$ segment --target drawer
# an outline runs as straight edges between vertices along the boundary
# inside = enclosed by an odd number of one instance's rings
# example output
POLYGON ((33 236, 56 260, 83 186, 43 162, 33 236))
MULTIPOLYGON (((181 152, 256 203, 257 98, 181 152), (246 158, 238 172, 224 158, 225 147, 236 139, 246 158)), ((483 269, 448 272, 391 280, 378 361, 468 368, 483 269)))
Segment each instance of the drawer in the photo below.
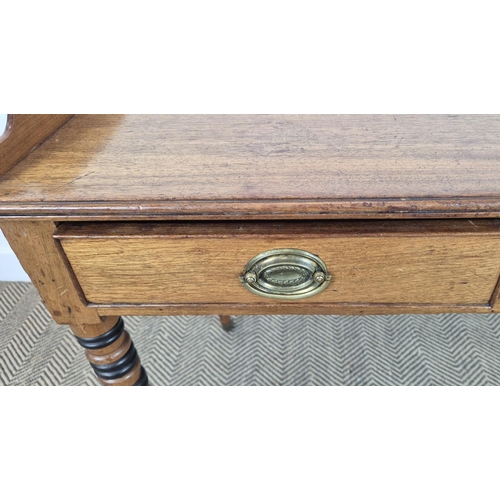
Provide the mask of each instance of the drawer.
POLYGON ((500 274, 500 233, 497 219, 478 220, 432 221, 273 222, 151 223, 63 223, 58 228, 56 234, 88 301, 97 304, 182 304, 205 303, 246 304, 282 301, 272 296, 257 295, 242 284, 241 277, 248 262, 261 253, 281 249, 298 249, 320 257, 332 278, 318 294, 293 300, 312 303, 485 305, 489 303, 500 274))
POLYGON ((273 250, 298 249, 319 257, 324 263, 331 278, 322 291, 311 296, 293 298, 299 302, 335 304, 422 304, 485 305, 489 303, 499 278, 500 268, 500 235, 498 219, 480 219, 476 220, 383 221, 257 222, 201 222, 181 223, 169 222, 111 223, 62 223, 54 236, 59 240, 88 302, 96 304, 183 304, 205 303, 246 304, 280 302, 281 298, 262 296, 252 292, 241 283, 245 267, 256 255, 273 250))

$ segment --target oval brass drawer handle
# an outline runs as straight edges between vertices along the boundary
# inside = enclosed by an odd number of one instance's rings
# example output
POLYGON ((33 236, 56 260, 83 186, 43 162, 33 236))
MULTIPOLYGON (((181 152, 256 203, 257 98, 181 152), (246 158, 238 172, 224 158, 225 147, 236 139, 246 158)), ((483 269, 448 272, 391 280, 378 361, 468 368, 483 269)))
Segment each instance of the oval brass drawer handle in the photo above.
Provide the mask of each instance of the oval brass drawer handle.
POLYGON ((276 249, 261 253, 253 258, 248 262, 239 278, 242 284, 253 293, 269 298, 288 299, 294 300, 309 297, 318 293, 325 289, 331 280, 331 276, 328 272, 326 265, 319 257, 311 253, 297 249, 276 249))

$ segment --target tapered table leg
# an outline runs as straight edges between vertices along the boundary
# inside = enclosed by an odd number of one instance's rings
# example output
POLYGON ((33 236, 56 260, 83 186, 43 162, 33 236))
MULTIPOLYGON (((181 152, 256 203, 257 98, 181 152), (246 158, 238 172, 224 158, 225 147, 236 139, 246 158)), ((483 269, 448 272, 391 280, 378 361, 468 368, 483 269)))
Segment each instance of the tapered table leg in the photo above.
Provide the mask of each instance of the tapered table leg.
POLYGON ((112 386, 148 386, 148 378, 129 334, 124 328, 124 322, 122 317, 113 317, 103 318, 103 322, 99 324, 79 325, 71 325, 72 330, 81 346, 85 348, 86 355, 99 380, 103 385, 112 386))
POLYGON ((220 315, 219 317, 220 319, 222 328, 226 331, 231 331, 234 327, 234 322, 231 316, 229 315, 220 315))

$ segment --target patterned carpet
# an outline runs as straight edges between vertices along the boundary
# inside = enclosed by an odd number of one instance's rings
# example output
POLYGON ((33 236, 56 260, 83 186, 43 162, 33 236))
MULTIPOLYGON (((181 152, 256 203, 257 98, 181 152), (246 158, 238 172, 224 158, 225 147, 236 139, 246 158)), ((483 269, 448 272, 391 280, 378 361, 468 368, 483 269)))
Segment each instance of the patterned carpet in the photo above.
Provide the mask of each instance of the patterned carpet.
MULTIPOLYGON (((150 385, 500 385, 500 315, 440 315, 358 316, 239 316, 235 318, 235 328, 230 332, 223 331, 217 316, 149 317, 126 317, 125 322, 148 372, 150 385)), ((98 385, 96 378, 79 346, 67 326, 55 325, 32 284, 17 282, 0 282, 0 385, 98 385)))

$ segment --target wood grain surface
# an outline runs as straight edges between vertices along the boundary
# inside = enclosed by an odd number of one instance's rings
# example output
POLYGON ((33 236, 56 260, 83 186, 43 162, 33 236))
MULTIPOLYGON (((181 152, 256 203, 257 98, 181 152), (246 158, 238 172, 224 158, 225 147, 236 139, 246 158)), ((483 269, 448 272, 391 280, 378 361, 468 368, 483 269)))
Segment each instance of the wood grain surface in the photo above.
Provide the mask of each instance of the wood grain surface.
MULTIPOLYGON (((427 230, 429 221, 413 221, 413 231, 398 233, 388 221, 370 233, 370 223, 361 231, 361 223, 341 224, 325 221, 321 228, 297 231, 298 225, 291 224, 278 232, 276 224, 214 224, 209 235, 205 224, 190 224, 192 234, 181 235, 177 224, 151 225, 149 232, 140 228, 148 225, 123 224, 121 228, 112 224, 97 224, 84 227, 87 237, 82 237, 82 224, 62 224, 56 233, 89 302, 100 304, 125 304, 212 303, 239 304, 277 303, 277 299, 266 299, 251 293, 240 284, 238 278, 247 262, 261 252, 279 248, 297 248, 321 256, 333 277, 331 284, 320 294, 298 301, 302 303, 323 303, 488 305, 500 275, 500 233, 495 220, 472 223, 464 221, 453 221, 454 232, 447 231, 445 222, 441 223, 441 230, 427 230), (195 234, 198 225, 200 234, 195 234)), ((405 223, 394 220, 395 226, 405 223)))
POLYGON ((500 117, 495 115, 133 115, 78 115, 0 180, 0 215, 7 216, 114 219, 185 218, 273 218, 470 217, 500 216, 500 117))
POLYGON ((5 221, 0 221, 0 227, 23 267, 40 294, 42 299, 56 322, 62 324, 73 324, 77 327, 82 324, 87 324, 88 336, 93 336, 94 329, 91 325, 97 324, 96 329, 108 326, 108 322, 100 317, 97 312, 89 309, 80 287, 62 250, 58 241, 53 238, 55 223, 48 221, 5 221))
MULTIPOLYGON (((83 338, 92 338, 100 336, 105 333, 112 329, 117 323, 120 317, 115 315, 115 316, 108 315, 102 317, 100 322, 92 324, 79 323, 75 323, 71 325, 71 329, 76 336, 83 338)), ((108 351, 105 350, 97 350, 98 354, 102 354, 108 351)), ((114 343, 115 347, 118 342, 117 342, 114 343)))
POLYGON ((112 305, 94 304, 89 304, 89 308, 95 308, 101 315, 114 314, 129 316, 153 315, 157 316, 168 315, 384 315, 409 314, 475 313, 486 314, 500 311, 492 309, 489 305, 470 305, 399 303, 322 303, 273 301, 272 303, 258 303, 252 304, 236 303, 173 303, 160 305, 150 304, 133 305, 119 304, 112 305))
POLYGON ((72 115, 42 115, 17 114, 19 115, 8 115, 7 127, 5 131, 0 137, 0 177, 4 174, 32 151, 71 118, 72 115))

